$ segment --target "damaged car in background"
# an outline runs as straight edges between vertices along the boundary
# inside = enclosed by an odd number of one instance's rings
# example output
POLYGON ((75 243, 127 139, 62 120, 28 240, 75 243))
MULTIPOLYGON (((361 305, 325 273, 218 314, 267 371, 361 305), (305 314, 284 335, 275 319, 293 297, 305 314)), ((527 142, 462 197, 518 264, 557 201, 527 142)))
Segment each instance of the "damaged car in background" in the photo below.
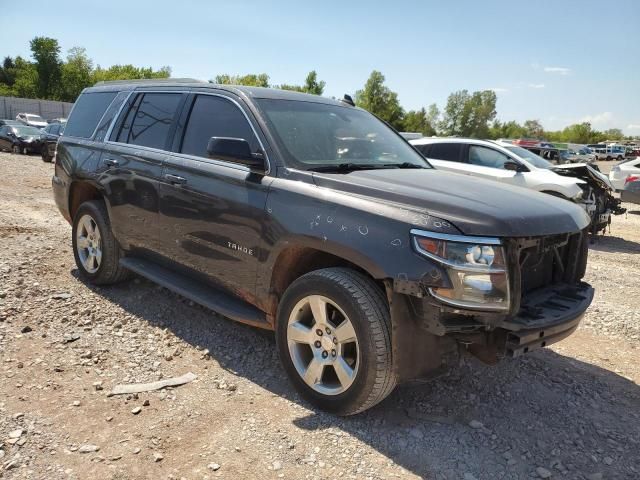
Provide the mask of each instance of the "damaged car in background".
POLYGON ((620 201, 613 196, 613 189, 609 180, 592 166, 583 163, 555 165, 525 148, 506 141, 493 141, 459 138, 422 138, 410 140, 411 144, 431 162, 436 168, 462 174, 493 180, 534 190, 567 200, 581 206, 591 218, 590 232, 595 233, 605 230, 610 223, 610 216, 624 213, 626 209, 620 208, 620 201))
POLYGON ((80 277, 91 284, 106 285, 124 281, 134 272, 232 319, 275 332, 275 349, 291 382, 313 406, 341 415, 357 414, 384 400, 400 382, 432 376, 468 353, 492 363, 558 342, 576 329, 593 298, 594 289, 583 281, 587 262, 590 218, 578 204, 532 191, 435 169, 393 129, 346 98, 342 101, 290 91, 182 81, 107 82, 82 91, 58 144, 52 186, 56 204, 71 226, 72 248, 80 277))

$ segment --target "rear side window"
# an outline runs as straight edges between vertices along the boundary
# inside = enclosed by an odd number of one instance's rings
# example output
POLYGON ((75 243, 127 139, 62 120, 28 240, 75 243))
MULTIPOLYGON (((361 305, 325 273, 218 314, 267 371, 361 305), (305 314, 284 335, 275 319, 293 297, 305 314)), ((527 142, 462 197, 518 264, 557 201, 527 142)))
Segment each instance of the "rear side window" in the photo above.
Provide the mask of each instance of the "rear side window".
POLYGON ((415 148, 426 157, 429 157, 429 154, 431 145, 427 144, 423 145, 414 145, 415 148))
POLYGON ((431 148, 429 152, 429 158, 441 160, 460 162, 461 158, 461 151, 464 144, 458 143, 436 143, 431 145, 431 148))
POLYGON ((96 128, 99 121, 118 92, 95 92, 82 94, 75 103, 72 114, 67 123, 66 130, 66 136, 85 138, 90 138, 96 128))
POLYGON ((120 142, 160 149, 165 149, 170 129, 181 101, 182 95, 177 93, 148 93, 138 97, 126 116, 117 139, 120 142))
POLYGON ((241 138, 249 142, 253 152, 260 146, 246 118, 240 109, 230 101, 220 97, 208 95, 198 95, 194 101, 184 133, 181 149, 181 153, 204 157, 208 157, 207 146, 211 137, 226 137, 241 138))

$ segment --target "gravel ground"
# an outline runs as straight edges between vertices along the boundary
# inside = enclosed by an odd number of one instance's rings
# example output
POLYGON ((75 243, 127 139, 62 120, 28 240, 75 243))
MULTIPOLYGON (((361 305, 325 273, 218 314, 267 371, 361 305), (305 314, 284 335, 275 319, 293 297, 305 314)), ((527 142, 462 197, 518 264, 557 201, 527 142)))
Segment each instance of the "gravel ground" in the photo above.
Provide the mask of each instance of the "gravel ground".
POLYGON ((38 158, 0 153, 0 478, 69 479, 359 478, 363 479, 412 478, 478 480, 544 478, 583 479, 640 479, 640 336, 640 313, 637 284, 640 265, 640 205, 627 215, 615 218, 610 233, 593 243, 587 278, 597 289, 596 298, 578 332, 551 348, 489 368, 470 359, 444 376, 427 383, 401 386, 379 406, 354 418, 337 418, 309 408, 290 387, 279 364, 272 335, 223 319, 149 282, 137 279, 111 288, 92 288, 78 279, 70 244, 70 228, 56 211, 50 192, 51 166, 38 158), (164 379, 193 372, 199 378, 188 385, 137 395, 107 396, 115 384, 164 379))

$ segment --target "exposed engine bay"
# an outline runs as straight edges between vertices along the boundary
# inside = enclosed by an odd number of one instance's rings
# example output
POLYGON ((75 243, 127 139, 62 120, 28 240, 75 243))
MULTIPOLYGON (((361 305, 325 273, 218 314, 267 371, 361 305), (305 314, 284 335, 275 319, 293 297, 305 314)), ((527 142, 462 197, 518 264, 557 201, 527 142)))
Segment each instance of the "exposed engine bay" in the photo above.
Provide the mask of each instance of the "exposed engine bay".
POLYGON ((587 206, 587 210, 592 217, 592 222, 591 233, 594 234, 605 230, 610 223, 610 215, 620 215, 625 213, 626 209, 621 206, 621 200, 613 196, 614 190, 608 178, 597 170, 596 166, 581 163, 579 164, 568 164, 556 166, 551 170, 560 175, 578 178, 586 182, 586 184, 582 184, 583 192, 583 200, 587 206))

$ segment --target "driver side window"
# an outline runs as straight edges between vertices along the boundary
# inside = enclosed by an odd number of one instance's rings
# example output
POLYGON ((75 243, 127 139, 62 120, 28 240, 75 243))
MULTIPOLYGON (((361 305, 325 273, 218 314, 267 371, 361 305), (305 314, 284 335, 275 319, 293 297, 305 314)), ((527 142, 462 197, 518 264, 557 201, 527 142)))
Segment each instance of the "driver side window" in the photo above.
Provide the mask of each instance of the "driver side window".
POLYGON ((481 146, 471 145, 469 148, 469 163, 475 165, 493 168, 504 169, 505 163, 513 161, 506 155, 493 149, 481 146))

